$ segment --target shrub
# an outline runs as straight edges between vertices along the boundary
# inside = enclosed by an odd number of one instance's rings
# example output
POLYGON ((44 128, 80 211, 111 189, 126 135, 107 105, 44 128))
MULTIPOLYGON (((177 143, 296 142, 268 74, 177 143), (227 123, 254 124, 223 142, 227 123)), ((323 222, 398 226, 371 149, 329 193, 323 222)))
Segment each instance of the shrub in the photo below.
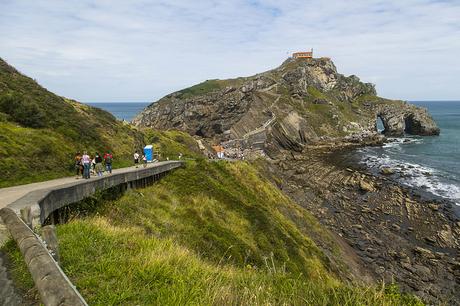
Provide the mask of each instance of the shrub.
POLYGON ((20 124, 26 127, 39 128, 45 127, 44 114, 37 104, 17 94, 7 94, 7 95, 0 97, 0 111, 4 113, 9 115, 11 120, 20 124))

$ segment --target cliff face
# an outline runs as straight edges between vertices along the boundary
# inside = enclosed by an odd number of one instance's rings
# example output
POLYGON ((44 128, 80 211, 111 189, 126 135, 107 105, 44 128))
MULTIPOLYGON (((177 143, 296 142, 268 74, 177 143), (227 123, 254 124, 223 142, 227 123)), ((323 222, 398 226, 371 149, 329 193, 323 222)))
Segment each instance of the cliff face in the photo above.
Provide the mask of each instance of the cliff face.
POLYGON ((405 133, 417 135, 438 135, 439 130, 427 111, 401 101, 393 101, 377 97, 373 84, 361 82, 358 77, 339 74, 333 62, 327 58, 318 59, 288 59, 280 67, 251 77, 226 80, 210 80, 186 89, 171 94, 150 105, 134 119, 134 125, 164 129, 180 129, 195 135, 211 138, 239 148, 258 148, 267 151, 278 148, 301 150, 304 145, 331 138, 350 139, 360 139, 377 136, 376 122, 379 116, 383 121, 386 135, 401 135, 405 133))

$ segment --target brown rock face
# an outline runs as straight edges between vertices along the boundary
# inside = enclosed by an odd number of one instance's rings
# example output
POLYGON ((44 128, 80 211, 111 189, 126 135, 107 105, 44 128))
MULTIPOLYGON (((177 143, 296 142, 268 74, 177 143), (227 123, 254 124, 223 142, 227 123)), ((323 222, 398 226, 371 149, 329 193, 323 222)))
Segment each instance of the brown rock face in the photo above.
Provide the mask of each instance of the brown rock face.
POLYGON ((349 244, 368 270, 375 275, 376 280, 384 280, 386 284, 395 280, 403 290, 418 295, 428 304, 460 305, 460 224, 451 204, 424 200, 418 196, 384 178, 375 177, 365 171, 359 171, 347 168, 341 163, 342 157, 337 150, 331 150, 323 148, 308 148, 293 158, 287 153, 284 160, 277 162, 266 162, 264 167, 266 175, 273 178, 273 182, 297 203, 314 214, 321 223, 340 236, 349 244))
POLYGON ((385 128, 384 134, 391 136, 401 136, 405 134, 428 136, 429 135, 439 135, 440 131, 426 109, 405 103, 395 105, 391 104, 379 106, 377 109, 377 116, 380 117, 385 128))
POLYGON ((357 76, 345 76, 338 73, 331 59, 321 58, 319 59, 288 59, 278 68, 250 77, 227 80, 210 80, 186 89, 171 94, 152 104, 134 119, 133 123, 138 126, 162 129, 178 129, 221 142, 227 142, 228 146, 260 149, 267 152, 286 149, 300 152, 305 145, 333 138, 359 142, 377 134, 376 124, 378 116, 383 120, 386 135, 398 136, 406 133, 420 135, 437 135, 440 131, 426 110, 400 101, 392 101, 377 97, 374 85, 361 82, 357 76))

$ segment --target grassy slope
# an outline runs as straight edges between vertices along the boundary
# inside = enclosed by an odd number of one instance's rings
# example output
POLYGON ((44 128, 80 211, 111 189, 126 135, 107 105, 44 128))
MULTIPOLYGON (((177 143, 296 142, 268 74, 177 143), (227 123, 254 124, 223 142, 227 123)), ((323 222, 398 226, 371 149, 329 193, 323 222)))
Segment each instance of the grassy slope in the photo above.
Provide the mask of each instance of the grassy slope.
POLYGON ((93 153, 97 151, 101 153, 110 149, 114 154, 115 167, 130 164, 131 155, 134 150, 142 147, 143 135, 130 127, 118 121, 108 112, 57 96, 43 88, 33 80, 21 74, 0 59, 0 171, 2 175, 0 182, 0 187, 3 187, 70 175, 73 171, 73 159, 76 152, 86 150, 93 153))
MULTIPOLYGON (((337 277, 330 259, 323 254, 310 237, 320 239, 326 244, 334 244, 329 235, 309 213, 288 199, 249 163, 208 162, 202 159, 188 162, 185 168, 174 171, 153 186, 129 192, 117 199, 89 201, 94 210, 85 217, 79 217, 58 227, 62 267, 91 305, 133 305, 222 304, 357 305, 385 305, 416 304, 417 300, 401 295, 393 286, 385 289, 353 287, 342 283, 337 277)), ((153 132, 158 145, 169 150, 173 154, 180 152, 187 156, 198 156, 191 138, 180 132, 153 132)), ((5 248, 14 264, 12 270, 18 286, 30 291, 31 283, 14 243, 9 242, 5 248)), ((340 251, 335 249, 332 256, 339 262, 340 251)))
POLYGON ((176 171, 152 187, 131 192, 114 201, 106 203, 95 215, 73 221, 59 227, 58 232, 60 239, 63 268, 91 304, 155 304, 172 305, 188 303, 199 304, 306 304, 397 304, 405 302, 401 296, 388 297, 378 290, 348 287, 339 281, 330 270, 328 260, 309 237, 308 232, 322 233, 323 239, 328 239, 327 234, 307 212, 294 204, 267 181, 259 177, 255 169, 247 163, 238 163, 190 161, 185 168, 176 171), (291 222, 287 214, 301 216, 304 223, 302 228, 291 222))

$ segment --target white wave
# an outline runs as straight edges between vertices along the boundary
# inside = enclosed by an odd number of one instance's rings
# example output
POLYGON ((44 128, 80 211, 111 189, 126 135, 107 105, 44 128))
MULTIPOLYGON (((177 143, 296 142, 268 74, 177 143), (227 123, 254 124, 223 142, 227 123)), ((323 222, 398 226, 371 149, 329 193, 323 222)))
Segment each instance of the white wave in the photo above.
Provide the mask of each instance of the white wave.
POLYGON ((420 138, 406 137, 402 137, 400 138, 387 138, 388 143, 387 141, 382 147, 385 148, 393 148, 397 147, 401 145, 408 144, 416 144, 421 143, 424 141, 420 138))
POLYGON ((436 169, 414 163, 412 163, 395 159, 386 154, 378 155, 369 151, 364 151, 365 155, 364 154, 360 162, 369 167, 378 170, 385 168, 391 168, 396 172, 390 177, 406 185, 413 187, 421 188, 437 196, 452 200, 458 205, 460 205, 460 186, 449 182, 445 178, 447 175, 436 169))

